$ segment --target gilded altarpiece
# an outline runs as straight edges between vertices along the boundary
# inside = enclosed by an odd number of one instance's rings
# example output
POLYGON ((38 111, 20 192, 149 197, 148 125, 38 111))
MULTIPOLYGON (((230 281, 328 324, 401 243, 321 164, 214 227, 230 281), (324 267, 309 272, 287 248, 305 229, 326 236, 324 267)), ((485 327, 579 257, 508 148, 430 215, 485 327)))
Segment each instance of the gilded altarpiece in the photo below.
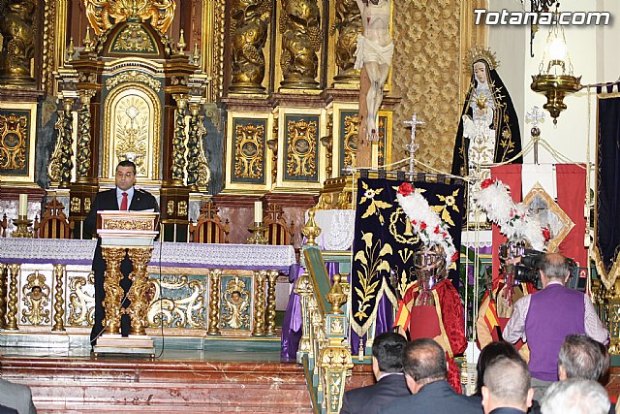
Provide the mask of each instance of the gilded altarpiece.
POLYGON ((24 103, 26 104, 14 103, 8 104, 0 103, 0 175, 2 181, 25 182, 32 182, 34 179, 34 163, 37 110, 36 104, 24 103))
POLYGON ((272 121, 270 115, 240 116, 234 113, 229 113, 226 154, 228 154, 227 159, 226 186, 226 190, 268 190, 271 184, 271 161, 267 154, 267 142, 271 134, 272 121))
POLYGON ((284 117, 284 153, 286 158, 283 157, 284 167, 284 181, 302 181, 308 183, 313 183, 318 181, 321 164, 319 157, 319 137, 321 121, 320 115, 298 115, 286 114, 284 117))
POLYGON ((147 315, 149 328, 158 328, 162 326, 166 328, 201 329, 206 329, 207 325, 206 300, 207 284, 205 276, 182 274, 165 274, 159 279, 150 278, 152 297, 147 315))
POLYGON ((252 292, 254 292, 253 280, 252 276, 234 275, 224 273, 221 277, 219 304, 220 313, 219 326, 221 334, 225 336, 230 335, 248 336, 252 334, 252 329, 254 325, 252 316, 253 314, 254 302, 252 292))
POLYGON ((115 167, 120 160, 131 159, 137 164, 137 176, 143 182, 157 181, 160 177, 160 144, 162 113, 161 99, 162 89, 161 81, 137 70, 133 70, 106 79, 104 83, 106 89, 103 108, 103 153, 102 178, 113 180, 115 167))

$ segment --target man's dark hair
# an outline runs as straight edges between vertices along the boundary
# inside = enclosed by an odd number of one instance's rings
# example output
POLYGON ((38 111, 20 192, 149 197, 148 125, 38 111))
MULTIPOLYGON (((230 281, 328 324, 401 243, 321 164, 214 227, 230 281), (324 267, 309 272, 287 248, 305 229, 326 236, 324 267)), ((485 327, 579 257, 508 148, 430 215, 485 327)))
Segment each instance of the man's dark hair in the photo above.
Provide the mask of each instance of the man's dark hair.
POLYGON ((372 346, 372 355, 377 359, 379 370, 386 373, 403 372, 403 367, 402 363, 403 359, 403 350, 407 343, 406 339, 401 335, 393 332, 386 332, 376 337, 372 346))
POLYGON ((604 375, 608 367, 607 354, 603 347, 597 342, 586 335, 568 335, 561 347, 558 358, 558 365, 561 365, 564 369, 568 378, 576 378, 587 379, 597 381, 604 375))
POLYGON ((431 339, 423 338, 409 342, 404 349, 403 360, 403 368, 405 373, 419 383, 425 384, 446 378, 447 370, 445 352, 438 343, 431 339))
POLYGON ((540 270, 544 273, 546 277, 550 279, 561 280, 563 281, 570 272, 570 265, 566 258, 560 254, 556 253, 549 253, 544 255, 540 263, 540 270))
POLYGON ((491 361, 486 368, 484 375, 484 383, 493 397, 503 403, 523 405, 526 403, 529 390, 531 386, 531 378, 528 367, 523 359, 500 355, 491 361))
POLYGON ((483 384, 484 373, 492 361, 500 356, 504 356, 513 359, 521 359, 520 355, 513 345, 504 341, 500 341, 498 342, 492 342, 488 344, 482 349, 478 359, 476 367, 477 369, 477 380, 476 395, 481 395, 480 391, 483 384))
POLYGON ((129 160, 123 160, 118 163, 117 168, 120 167, 132 167, 133 169, 134 174, 137 174, 137 168, 135 163, 129 160))

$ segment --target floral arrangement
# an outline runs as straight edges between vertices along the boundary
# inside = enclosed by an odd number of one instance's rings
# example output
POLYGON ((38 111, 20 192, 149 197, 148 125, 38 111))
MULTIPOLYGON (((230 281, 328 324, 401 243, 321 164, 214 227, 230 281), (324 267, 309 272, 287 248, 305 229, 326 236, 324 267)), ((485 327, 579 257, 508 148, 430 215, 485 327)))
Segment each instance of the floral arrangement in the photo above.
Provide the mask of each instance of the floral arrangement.
POLYGON ((443 248, 446 260, 446 268, 449 268, 452 263, 458 260, 459 252, 457 252, 452 239, 445 225, 442 221, 439 216, 429 205, 426 199, 418 192, 416 192, 412 184, 408 182, 404 182, 398 187, 397 199, 403 210, 409 219, 416 234, 418 234, 421 240, 425 245, 430 246, 438 245, 443 248))
POLYGON ((550 239, 550 232, 548 228, 542 227, 539 221, 535 218, 529 215, 527 205, 521 203, 515 204, 510 195, 510 188, 498 179, 487 179, 482 182, 480 191, 474 194, 474 201, 478 207, 484 211, 489 219, 500 227, 500 231, 511 241, 525 240, 530 244, 532 248, 541 251, 545 249, 545 243, 550 239))

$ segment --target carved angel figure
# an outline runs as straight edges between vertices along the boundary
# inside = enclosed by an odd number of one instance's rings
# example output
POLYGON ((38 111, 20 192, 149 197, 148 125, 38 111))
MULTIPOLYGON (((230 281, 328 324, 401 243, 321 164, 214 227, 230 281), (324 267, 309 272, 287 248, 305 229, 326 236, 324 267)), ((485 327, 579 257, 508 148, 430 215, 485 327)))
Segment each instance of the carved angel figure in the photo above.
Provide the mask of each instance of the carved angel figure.
POLYGON ((241 292, 236 290, 226 294, 225 299, 225 305, 226 311, 223 317, 223 319, 227 326, 233 329, 241 329, 248 326, 249 316, 245 313, 249 303, 247 292, 241 292))
POLYGON ((142 21, 147 21, 162 34, 166 33, 172 22, 174 15, 176 4, 174 0, 83 0, 85 6, 87 18, 96 35, 100 35, 105 32, 118 23, 124 21, 133 16, 138 18, 142 21))

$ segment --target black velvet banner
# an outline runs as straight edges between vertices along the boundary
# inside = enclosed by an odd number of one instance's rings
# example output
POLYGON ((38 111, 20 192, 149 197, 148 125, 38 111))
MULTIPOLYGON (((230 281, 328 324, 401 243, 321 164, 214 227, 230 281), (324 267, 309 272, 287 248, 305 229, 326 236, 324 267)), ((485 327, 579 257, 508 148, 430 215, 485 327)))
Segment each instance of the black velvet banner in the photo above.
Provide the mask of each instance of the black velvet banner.
MULTIPOLYGON (((380 298, 385 294, 394 301, 398 295, 402 295, 406 286, 413 278, 413 254, 419 248, 420 242, 418 236, 413 233, 410 223, 398 202, 396 196, 399 185, 404 181, 396 180, 360 178, 358 182, 358 191, 353 252, 352 277, 352 328, 360 337, 365 334, 374 320, 380 298)), ((433 209, 447 225, 457 250, 459 252, 464 204, 464 189, 462 185, 438 183, 414 182, 416 191, 420 191, 433 209)), ((458 261, 450 267, 449 276, 458 289, 458 261)))
POLYGON ((598 111, 599 115, 598 124, 597 163, 597 190, 595 222, 595 254, 597 269, 601 276, 612 284, 616 277, 620 275, 620 248, 620 202, 620 97, 601 95, 598 101, 598 111))

